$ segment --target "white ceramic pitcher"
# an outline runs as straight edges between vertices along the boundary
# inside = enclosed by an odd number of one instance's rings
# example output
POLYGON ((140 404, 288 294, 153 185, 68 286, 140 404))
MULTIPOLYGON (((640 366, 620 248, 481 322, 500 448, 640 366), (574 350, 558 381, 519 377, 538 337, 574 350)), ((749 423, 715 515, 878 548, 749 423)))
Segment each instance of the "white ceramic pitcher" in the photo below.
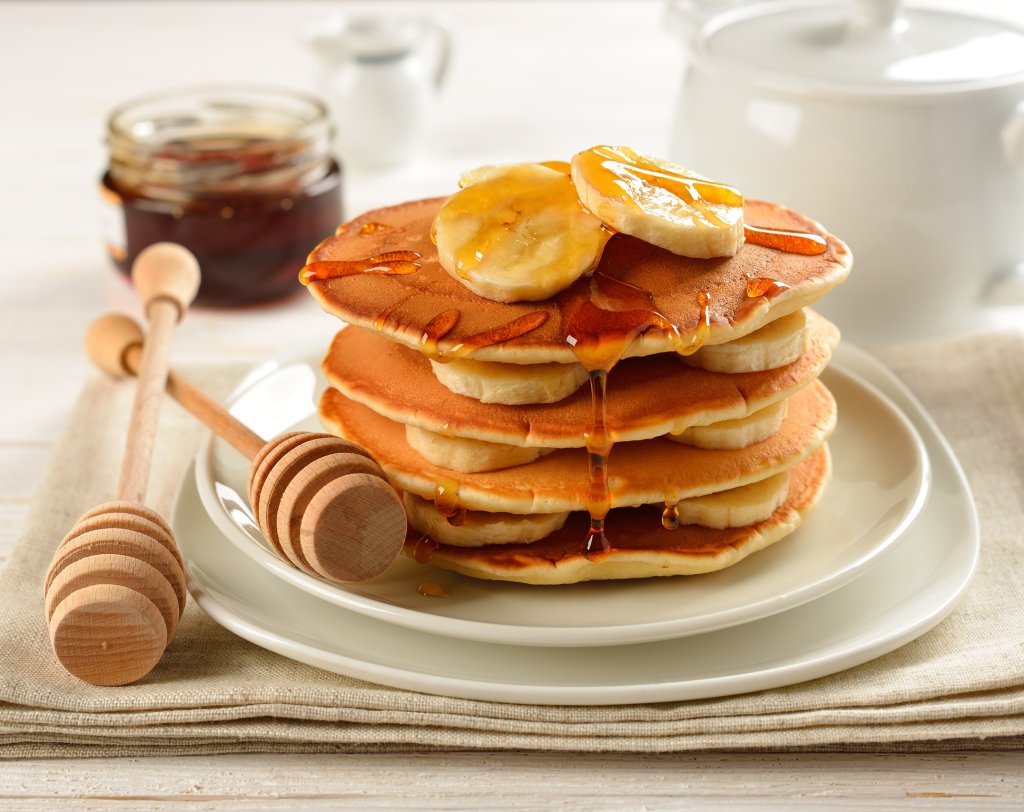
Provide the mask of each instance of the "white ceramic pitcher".
POLYGON ((708 0, 686 0, 680 4, 690 17, 687 67, 671 149, 673 158, 697 171, 738 186, 748 196, 776 200, 813 216, 851 245, 856 263, 849 281, 821 302, 821 309, 852 338, 865 342, 949 333, 978 326, 984 316, 982 301, 995 280, 1018 281, 1002 287, 1003 292, 1020 292, 1024 254, 1024 29, 965 13, 882 0, 760 2, 741 7, 729 0, 724 14, 707 14, 718 5, 708 0))
POLYGON ((425 139, 436 95, 445 77, 450 49, 449 35, 446 30, 434 21, 422 18, 367 16, 331 18, 308 29, 306 38, 319 58, 318 89, 332 111, 337 130, 337 148, 343 163, 350 166, 386 166, 401 163, 414 155, 425 139))

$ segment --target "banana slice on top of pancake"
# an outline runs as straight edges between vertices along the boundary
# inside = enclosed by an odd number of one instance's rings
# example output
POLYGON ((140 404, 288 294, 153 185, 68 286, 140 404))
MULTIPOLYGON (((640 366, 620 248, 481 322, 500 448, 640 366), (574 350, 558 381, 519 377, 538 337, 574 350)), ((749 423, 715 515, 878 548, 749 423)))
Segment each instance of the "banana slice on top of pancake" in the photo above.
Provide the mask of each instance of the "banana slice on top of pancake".
POLYGON ((679 165, 643 155, 627 147, 597 146, 574 155, 571 162, 571 175, 580 199, 589 210, 614 229, 683 256, 695 258, 734 256, 744 243, 743 195, 732 187, 709 180, 679 165))
POLYGON ((489 168, 463 176, 466 186, 450 197, 436 214, 431 233, 442 268, 476 294, 498 302, 536 301, 549 298, 597 266, 611 232, 579 201, 573 181, 564 172, 539 164, 516 164, 489 168))

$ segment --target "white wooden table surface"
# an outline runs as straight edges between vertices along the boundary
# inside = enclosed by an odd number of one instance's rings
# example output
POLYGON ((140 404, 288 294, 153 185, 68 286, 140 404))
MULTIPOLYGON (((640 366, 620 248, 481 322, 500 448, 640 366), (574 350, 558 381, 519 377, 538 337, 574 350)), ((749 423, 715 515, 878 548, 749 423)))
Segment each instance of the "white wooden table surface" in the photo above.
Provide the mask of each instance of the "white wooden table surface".
MULTIPOLYGON (((493 0, 438 3, 154 2, 0 3, 0 410, 0 566, 12 549, 53 444, 89 371, 80 352, 81 335, 92 317, 113 308, 139 313, 127 286, 109 268, 99 240, 96 182, 106 161, 102 138, 105 112, 121 100, 151 90, 206 81, 262 81, 310 88, 314 63, 299 39, 302 25, 338 11, 415 9, 443 16, 454 31, 455 53, 432 136, 422 159, 395 171, 347 174, 347 212, 450 190, 460 170, 492 161, 564 157, 591 143, 626 143, 656 154, 665 150, 682 63, 679 43, 665 28, 661 2, 517 2, 493 0)), ((115 803, 118 809, 299 808, 655 808, 697 806, 737 809, 905 806, 915 808, 1020 808, 1024 802, 1024 754, 989 752, 930 756, 837 755, 585 756, 522 754, 430 754, 394 756, 244 756, 0 762, 0 808, 93 808, 115 803)), ((240 312, 196 310, 176 337, 176 359, 259 359, 292 346, 327 340, 335 326, 308 298, 240 312)), ((997 15, 1024 17, 1020 0, 977 0, 997 15)))

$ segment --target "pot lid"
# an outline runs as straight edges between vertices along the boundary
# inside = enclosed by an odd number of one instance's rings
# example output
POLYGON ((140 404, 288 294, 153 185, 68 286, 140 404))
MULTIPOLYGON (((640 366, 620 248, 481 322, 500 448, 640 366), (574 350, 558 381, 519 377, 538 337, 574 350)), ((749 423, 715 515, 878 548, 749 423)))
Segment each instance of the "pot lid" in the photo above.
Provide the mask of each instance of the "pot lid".
POLYGON ((853 0, 842 4, 794 2, 761 3, 715 17, 699 32, 698 53, 722 66, 752 72, 760 82, 780 82, 824 89, 892 93, 938 92, 1004 84, 1024 80, 1024 31, 1003 22, 960 12, 916 7, 906 8, 897 0, 853 0))

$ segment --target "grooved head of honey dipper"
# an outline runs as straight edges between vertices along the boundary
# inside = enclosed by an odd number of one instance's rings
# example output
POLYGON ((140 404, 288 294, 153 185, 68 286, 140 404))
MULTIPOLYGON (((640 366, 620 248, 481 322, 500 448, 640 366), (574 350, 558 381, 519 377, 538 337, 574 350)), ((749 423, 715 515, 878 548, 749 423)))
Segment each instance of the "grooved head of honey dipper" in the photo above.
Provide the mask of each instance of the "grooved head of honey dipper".
POLYGON ((87 356, 96 367, 112 377, 119 378, 134 374, 125 361, 129 350, 144 343, 144 333, 141 327, 129 317, 119 314, 108 314, 93 321, 86 332, 84 344, 87 356))
POLYGON ((160 659, 167 644, 166 624, 158 609, 148 598, 132 589, 119 585, 99 584, 86 587, 73 592, 57 605, 50 622, 50 637, 56 655, 67 671, 82 680, 95 685, 113 686, 131 683, 148 674, 160 659))
POLYGON ((181 245, 167 242, 161 242, 149 246, 138 255, 132 267, 132 281, 142 301, 147 305, 158 299, 168 299, 178 306, 179 319, 195 298, 199 288, 200 280, 199 264, 194 255, 181 245))
MULTIPOLYGON (((183 568, 172 541, 158 524, 130 513, 107 512, 83 518, 72 528, 59 545, 50 564, 44 584, 44 593, 50 594, 55 581, 65 569, 76 562, 85 560, 86 570, 94 560, 98 564, 100 556, 109 555, 124 556, 148 564, 170 585, 176 598, 178 617, 184 609, 186 598, 186 584, 183 568)), ((97 585, 105 582, 102 572, 98 569, 92 582, 97 585)), ((157 584, 152 588, 162 590, 162 585, 157 584)))
POLYGON ((317 572, 330 580, 349 583, 368 580, 384 572, 400 554, 405 540, 407 527, 405 511, 396 493, 381 476, 365 473, 352 473, 326 483, 310 500, 301 518, 299 541, 306 559, 317 572))

